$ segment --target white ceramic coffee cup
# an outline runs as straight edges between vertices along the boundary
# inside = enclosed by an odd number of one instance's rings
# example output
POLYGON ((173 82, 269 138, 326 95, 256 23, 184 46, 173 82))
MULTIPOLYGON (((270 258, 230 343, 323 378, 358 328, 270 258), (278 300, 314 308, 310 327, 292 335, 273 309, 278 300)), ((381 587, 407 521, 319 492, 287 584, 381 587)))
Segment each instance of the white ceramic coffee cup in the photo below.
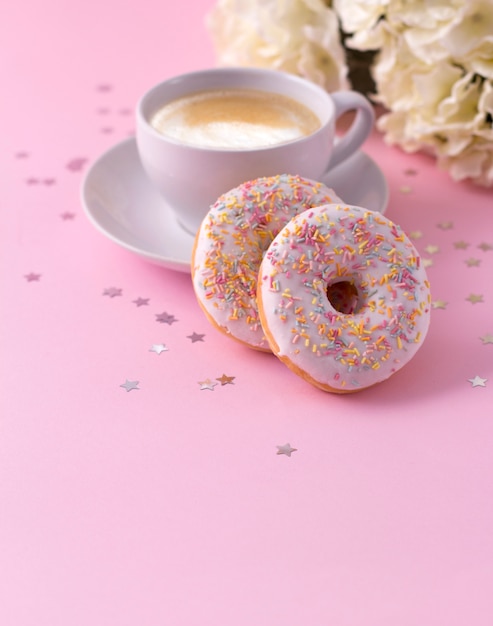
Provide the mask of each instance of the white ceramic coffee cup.
POLYGON ((137 144, 142 165, 150 180, 160 192, 182 226, 191 233, 196 233, 210 206, 220 195, 246 181, 260 177, 281 174, 295 174, 319 181, 328 170, 354 154, 370 134, 374 123, 374 111, 368 100, 357 92, 343 91, 330 94, 311 82, 284 72, 255 68, 215 68, 186 74, 169 79, 151 88, 140 100, 137 106, 137 144), (168 102, 198 91, 228 88, 253 89, 285 95, 303 104, 316 114, 320 121, 320 127, 312 134, 284 143, 262 147, 242 149, 199 147, 182 143, 155 130, 149 122, 153 114, 168 102), (340 139, 335 137, 336 121, 343 113, 355 109, 356 115, 350 127, 340 139))

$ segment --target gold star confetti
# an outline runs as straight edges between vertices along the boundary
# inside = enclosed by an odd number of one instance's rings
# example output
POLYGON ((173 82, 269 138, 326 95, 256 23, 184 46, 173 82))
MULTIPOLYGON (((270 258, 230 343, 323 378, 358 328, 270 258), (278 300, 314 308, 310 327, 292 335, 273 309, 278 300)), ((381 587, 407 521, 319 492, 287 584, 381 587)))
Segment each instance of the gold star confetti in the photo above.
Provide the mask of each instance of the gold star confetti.
POLYGON ((104 289, 103 294, 105 296, 112 298, 123 295, 122 294, 122 289, 113 287, 108 288, 104 289))
POLYGON ((441 300, 437 300, 432 302, 432 308, 435 309, 441 309, 445 310, 448 304, 448 302, 441 300))
POLYGON ((475 387, 486 387, 486 385, 487 379, 481 377, 477 375, 473 378, 468 380, 472 385, 473 389, 475 387))
POLYGON ((485 251, 484 252, 493 250, 493 245, 484 242, 480 244, 477 247, 483 251, 485 251))
POLYGON ((465 299, 468 301, 472 303, 472 304, 479 303, 483 303, 483 295, 481 294, 471 294, 465 299))
POLYGON ((481 342, 482 340, 483 345, 492 344, 493 344, 493 333, 488 333, 480 337, 481 342))
POLYGON ((422 264, 424 268, 428 268, 433 266, 433 261, 432 259, 424 258, 422 260, 422 264))
POLYGON ((199 381, 198 383, 200 386, 200 390, 209 390, 214 391, 214 387, 217 386, 218 383, 211 380, 211 379, 208 378, 203 381, 199 381))
POLYGON ((453 229, 453 222, 451 221, 445 221, 437 224, 437 227, 441 229, 442 230, 449 230, 453 229))
POLYGON ((399 191, 403 194, 410 194, 412 191, 412 187, 411 187, 408 185, 402 185, 399 189, 399 191))
POLYGON ((429 254, 435 254, 439 252, 440 250, 438 246, 429 244, 431 245, 429 245, 425 247, 425 251, 429 254))
POLYGON ((133 381, 126 379, 125 383, 121 384, 120 387, 124 388, 128 392, 132 391, 133 390, 139 390, 139 381, 133 381))
POLYGON ((455 249, 466 249, 468 248, 470 244, 462 240, 460 241, 454 242, 454 244, 453 244, 455 249))
POLYGON ((414 240, 420 239, 423 237, 423 233, 421 231, 417 230, 416 231, 412 231, 409 233, 409 237, 414 240))
POLYGON ((290 457, 293 452, 297 451, 297 449, 292 447, 290 444, 291 443, 287 443, 281 446, 277 446, 277 455, 285 455, 289 457, 290 457))
POLYGON ((165 344, 161 343, 162 344, 153 344, 149 351, 154 352, 159 355, 163 352, 169 350, 167 346, 165 344))
POLYGON ((477 267, 480 265, 481 261, 480 259, 470 258, 464 261, 467 266, 470 267, 477 267))
POLYGON ((224 374, 220 377, 215 379, 220 382, 222 387, 223 386, 229 384, 234 384, 234 382, 233 382, 235 378, 234 376, 228 376, 225 374, 224 374))

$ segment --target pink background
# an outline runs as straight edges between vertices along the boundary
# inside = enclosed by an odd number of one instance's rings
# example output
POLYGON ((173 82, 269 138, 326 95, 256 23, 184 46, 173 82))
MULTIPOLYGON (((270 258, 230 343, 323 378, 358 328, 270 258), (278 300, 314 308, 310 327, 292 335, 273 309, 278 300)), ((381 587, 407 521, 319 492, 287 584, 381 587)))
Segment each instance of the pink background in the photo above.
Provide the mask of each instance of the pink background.
POLYGON ((156 82, 181 72, 212 66, 216 61, 203 19, 213 0, 179 2, 76 2, 23 0, 4 9, 0 20, 1 139, 0 164, 1 247, 0 452, 0 625, 5 626, 234 626, 271 625, 294 626, 491 626, 493 613, 493 345, 479 339, 493 332, 493 251, 477 247, 493 243, 493 191, 453 182, 428 159, 389 148, 376 133, 364 147, 385 173, 392 193, 387 215, 410 232, 422 231, 415 245, 432 264, 428 271, 435 303, 429 337, 414 361, 384 384, 356 395, 342 397, 325 394, 300 380, 273 357, 248 350, 212 330, 196 304, 189 276, 153 266, 107 240, 87 221, 78 197, 83 174, 98 155, 134 132, 133 108, 141 93, 156 82), (232 383, 201 390, 200 380, 234 376, 232 383), (159 323, 156 316, 166 311, 178 320, 171 324, 159 323), (139 380, 139 389, 128 392, 119 386, 127 380, 139 380), (296 450, 290 457, 276 453, 288 441, 296 450), (148 350, 158 342, 169 347, 162 355, 148 350), (484 387, 470 384, 475 375, 487 380, 484 387), (111 287, 122 290, 118 297, 103 295, 111 287), (482 295, 482 302, 470 303, 469 294, 482 295), (203 340, 192 342, 191 333, 204 334, 203 340), (467 266, 466 259, 479 259, 478 266, 467 266), (468 249, 453 246, 463 239, 468 249))

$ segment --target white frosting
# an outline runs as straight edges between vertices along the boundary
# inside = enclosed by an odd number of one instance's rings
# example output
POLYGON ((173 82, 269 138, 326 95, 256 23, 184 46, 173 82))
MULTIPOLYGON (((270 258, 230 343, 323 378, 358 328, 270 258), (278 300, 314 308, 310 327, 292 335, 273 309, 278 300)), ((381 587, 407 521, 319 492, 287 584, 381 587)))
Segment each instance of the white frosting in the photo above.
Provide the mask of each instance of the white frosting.
POLYGON ((312 206, 341 201, 332 190, 322 184, 296 176, 280 175, 247 182, 221 196, 211 208, 198 231, 194 256, 192 263, 193 284, 199 302, 208 315, 224 330, 240 341, 261 350, 270 350, 260 323, 256 298, 258 271, 264 254, 274 238, 293 216, 312 206))
POLYGON ((292 364, 294 370, 306 375, 317 386, 343 391, 355 391, 385 380, 409 361, 422 344, 429 326, 431 297, 428 280, 416 249, 400 228, 378 213, 352 206, 331 204, 308 210, 294 218, 277 236, 263 259, 259 276, 259 299, 262 321, 276 345, 271 346, 278 356, 292 364), (327 295, 328 286, 343 282, 352 285, 357 297, 354 312, 344 313, 334 308, 327 295))

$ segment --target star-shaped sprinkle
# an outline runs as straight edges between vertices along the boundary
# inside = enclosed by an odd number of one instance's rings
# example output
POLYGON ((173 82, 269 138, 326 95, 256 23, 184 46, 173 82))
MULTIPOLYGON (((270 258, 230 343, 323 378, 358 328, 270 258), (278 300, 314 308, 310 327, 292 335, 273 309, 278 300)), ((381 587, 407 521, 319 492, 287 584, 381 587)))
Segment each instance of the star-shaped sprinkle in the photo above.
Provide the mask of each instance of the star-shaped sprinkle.
POLYGON ((149 298, 143 298, 139 297, 135 300, 133 300, 133 303, 136 304, 137 307, 149 305, 149 298))
POLYGON ((199 381, 198 383, 200 386, 200 390, 209 390, 214 391, 214 387, 219 383, 213 381, 209 378, 208 378, 203 381, 199 381))
POLYGON ((454 242, 454 244, 453 244, 455 249, 466 249, 468 248, 470 244, 462 240, 460 241, 454 242))
POLYGON ((486 387, 487 378, 481 378, 481 377, 477 375, 473 378, 468 380, 468 382, 470 382, 473 388, 476 387, 486 387))
POLYGON ((471 293, 466 299, 468 301, 472 303, 472 304, 479 303, 483 303, 483 295, 481 294, 475 294, 471 293))
POLYGON ((31 272, 24 276, 28 282, 35 282, 40 280, 42 274, 31 272))
POLYGON ((20 151, 16 153, 15 154, 15 158, 20 159, 24 159, 29 157, 29 153, 25 151, 20 151))
POLYGON ((413 231, 412 230, 409 234, 409 237, 414 240, 420 239, 423 237, 423 233, 421 231, 417 230, 413 231))
POLYGON ((160 323, 165 323, 169 325, 171 325, 179 320, 172 314, 166 313, 168 312, 164 312, 160 314, 156 314, 156 320, 160 323))
POLYGON ((40 183, 39 179, 34 177, 29 177, 31 178, 26 179, 26 184, 31 185, 36 185, 40 183))
POLYGON ((424 268, 428 268, 433 266, 433 260, 428 258, 422 258, 422 264, 424 268))
POLYGON ((493 245, 484 242, 480 244, 477 247, 483 251, 485 251, 484 252, 493 250, 493 245))
POLYGON ((493 333, 488 333, 480 337, 481 341, 482 341, 483 345, 492 344, 493 344, 493 333))
POLYGON ((154 352, 159 355, 160 354, 165 351, 167 351, 169 350, 167 346, 165 344, 161 343, 162 344, 153 344, 149 351, 154 352))
POLYGON ((43 179, 43 184, 47 185, 48 186, 54 185, 56 182, 57 181, 53 178, 45 178, 47 179, 43 179))
POLYGON ((108 83, 104 83, 96 86, 96 90, 103 93, 111 91, 113 87, 112 86, 112 85, 108 83))
POLYGON ((71 212, 68 211, 61 213, 60 216, 62 220, 67 221, 73 220, 75 217, 75 213, 73 213, 71 212))
POLYGON ((439 247, 435 245, 431 245, 431 244, 425 247, 425 251, 429 254, 435 254, 439 252, 439 247))
POLYGON ((479 259, 474 258, 470 258, 465 260, 465 264, 469 267, 477 267, 481 264, 481 260, 479 259))
POLYGON ((139 390, 139 381, 136 380, 134 381, 126 379, 124 383, 119 386, 123 388, 128 392, 129 392, 133 390, 139 390))
POLYGON ((453 222, 451 221, 445 221, 438 223, 436 226, 442 230, 449 230, 453 229, 453 222))
POLYGON ((448 302, 441 300, 437 300, 432 302, 432 308, 435 309, 446 309, 448 302))
POLYGON ((192 334, 187 336, 191 341, 192 343, 199 342, 203 342, 204 340, 205 334, 201 334, 194 332, 192 334))
POLYGON ((103 292, 103 295, 112 298, 117 297, 122 295, 122 290, 121 288, 109 287, 110 288, 105 288, 103 292))
POLYGON ((234 384, 234 382, 233 382, 235 378, 234 376, 228 376, 225 374, 224 374, 220 377, 215 379, 220 382, 222 387, 223 386, 229 384, 234 384))
POLYGON ((293 452, 297 451, 297 449, 292 447, 290 444, 291 443, 287 443, 281 446, 277 446, 277 455, 285 455, 289 457, 290 457, 293 452))

